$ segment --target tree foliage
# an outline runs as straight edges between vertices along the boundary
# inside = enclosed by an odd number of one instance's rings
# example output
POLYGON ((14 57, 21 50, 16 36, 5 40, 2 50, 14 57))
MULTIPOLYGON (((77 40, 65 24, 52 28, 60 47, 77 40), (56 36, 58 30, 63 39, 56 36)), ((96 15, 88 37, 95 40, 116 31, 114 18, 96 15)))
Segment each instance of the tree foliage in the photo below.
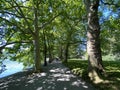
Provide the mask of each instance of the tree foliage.
MULTIPOLYGON (((48 56, 51 60, 56 57, 60 57, 62 59, 67 61, 67 58, 80 57, 82 53, 83 54, 85 53, 87 28, 87 14, 85 8, 84 2, 81 0, 1 0, 0 3, 0 53, 2 59, 9 58, 7 59, 17 60, 24 63, 25 66, 35 66, 36 71, 41 69, 41 61, 46 59, 48 56)), ((119 27, 120 20, 119 19, 119 9, 120 1, 118 0, 100 0, 99 5, 99 22, 101 26, 101 31, 100 38, 102 45, 101 43, 101 47, 103 54, 103 55, 107 55, 109 53, 115 55, 119 55, 120 52, 119 37, 120 32, 119 27), (109 12, 111 14, 105 14, 105 11, 109 12)))

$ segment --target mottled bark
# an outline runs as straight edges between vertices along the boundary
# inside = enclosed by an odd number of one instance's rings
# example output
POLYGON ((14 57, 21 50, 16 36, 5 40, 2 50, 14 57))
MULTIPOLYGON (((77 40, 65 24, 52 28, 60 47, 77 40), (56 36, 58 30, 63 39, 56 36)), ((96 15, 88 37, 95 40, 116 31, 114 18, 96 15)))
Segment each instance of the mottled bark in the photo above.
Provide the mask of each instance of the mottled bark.
POLYGON ((35 63, 35 71, 40 71, 41 70, 41 66, 40 55, 40 46, 39 39, 39 35, 37 35, 34 40, 34 51, 35 63))
POLYGON ((36 7, 34 7, 34 27, 35 35, 33 35, 34 41, 34 50, 35 64, 35 70, 38 72, 40 72, 41 68, 41 64, 40 55, 40 39, 39 41, 40 37, 39 34, 38 21, 38 2, 36 2, 36 7))
POLYGON ((87 8, 88 21, 87 36, 88 40, 87 38, 87 48, 88 58, 89 64, 88 68, 90 76, 91 77, 93 78, 91 79, 95 79, 95 76, 97 76, 103 72, 104 71, 102 61, 101 51, 100 44, 100 27, 99 23, 98 12, 99 0, 85 0, 86 10, 87 8))

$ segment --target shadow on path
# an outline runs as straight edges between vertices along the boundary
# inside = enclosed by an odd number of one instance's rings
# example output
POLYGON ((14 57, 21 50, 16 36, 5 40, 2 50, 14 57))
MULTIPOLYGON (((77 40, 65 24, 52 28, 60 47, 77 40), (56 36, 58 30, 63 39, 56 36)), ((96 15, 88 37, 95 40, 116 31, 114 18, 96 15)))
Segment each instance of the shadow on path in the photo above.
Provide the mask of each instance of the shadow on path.
POLYGON ((10 76, 6 78, 2 79, 0 79, 0 90, 95 90, 94 87, 93 87, 89 84, 84 81, 83 81, 79 78, 71 73, 70 70, 63 65, 59 62, 52 62, 54 63, 50 64, 46 67, 44 67, 45 72, 41 73, 35 73, 27 75, 27 74, 22 73, 10 76))

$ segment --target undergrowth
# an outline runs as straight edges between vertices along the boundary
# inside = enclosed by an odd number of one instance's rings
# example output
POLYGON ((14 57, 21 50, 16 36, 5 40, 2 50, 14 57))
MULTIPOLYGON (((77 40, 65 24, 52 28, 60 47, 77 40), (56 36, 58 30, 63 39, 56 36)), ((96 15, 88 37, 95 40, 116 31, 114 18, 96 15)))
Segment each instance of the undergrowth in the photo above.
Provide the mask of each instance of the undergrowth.
POLYGON ((70 68, 73 73, 74 74, 80 77, 86 81, 93 84, 96 89, 97 87, 97 90, 108 90, 106 89, 111 90, 120 90, 120 62, 118 61, 103 61, 104 66, 107 74, 107 77, 103 77, 104 81, 102 83, 96 84, 92 83, 89 79, 87 75, 87 68, 88 64, 87 60, 68 60, 68 63, 64 63, 64 65, 70 68))

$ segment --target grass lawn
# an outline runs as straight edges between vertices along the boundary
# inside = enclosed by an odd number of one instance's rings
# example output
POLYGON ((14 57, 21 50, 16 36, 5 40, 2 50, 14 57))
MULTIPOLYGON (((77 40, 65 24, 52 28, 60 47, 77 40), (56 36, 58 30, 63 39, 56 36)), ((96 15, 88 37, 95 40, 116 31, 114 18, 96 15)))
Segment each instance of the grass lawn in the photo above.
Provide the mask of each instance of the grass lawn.
MULTIPOLYGON (((108 82, 103 82, 98 84, 94 84, 92 83, 96 88, 98 90, 120 90, 120 61, 103 61, 103 63, 105 67, 105 69, 107 73, 107 77, 102 78, 106 81, 108 82)), ((65 65, 71 69, 73 73, 81 77, 88 82, 89 82, 91 83, 89 79, 87 77, 87 68, 88 64, 87 60, 69 60, 68 63, 64 63, 65 65)))

